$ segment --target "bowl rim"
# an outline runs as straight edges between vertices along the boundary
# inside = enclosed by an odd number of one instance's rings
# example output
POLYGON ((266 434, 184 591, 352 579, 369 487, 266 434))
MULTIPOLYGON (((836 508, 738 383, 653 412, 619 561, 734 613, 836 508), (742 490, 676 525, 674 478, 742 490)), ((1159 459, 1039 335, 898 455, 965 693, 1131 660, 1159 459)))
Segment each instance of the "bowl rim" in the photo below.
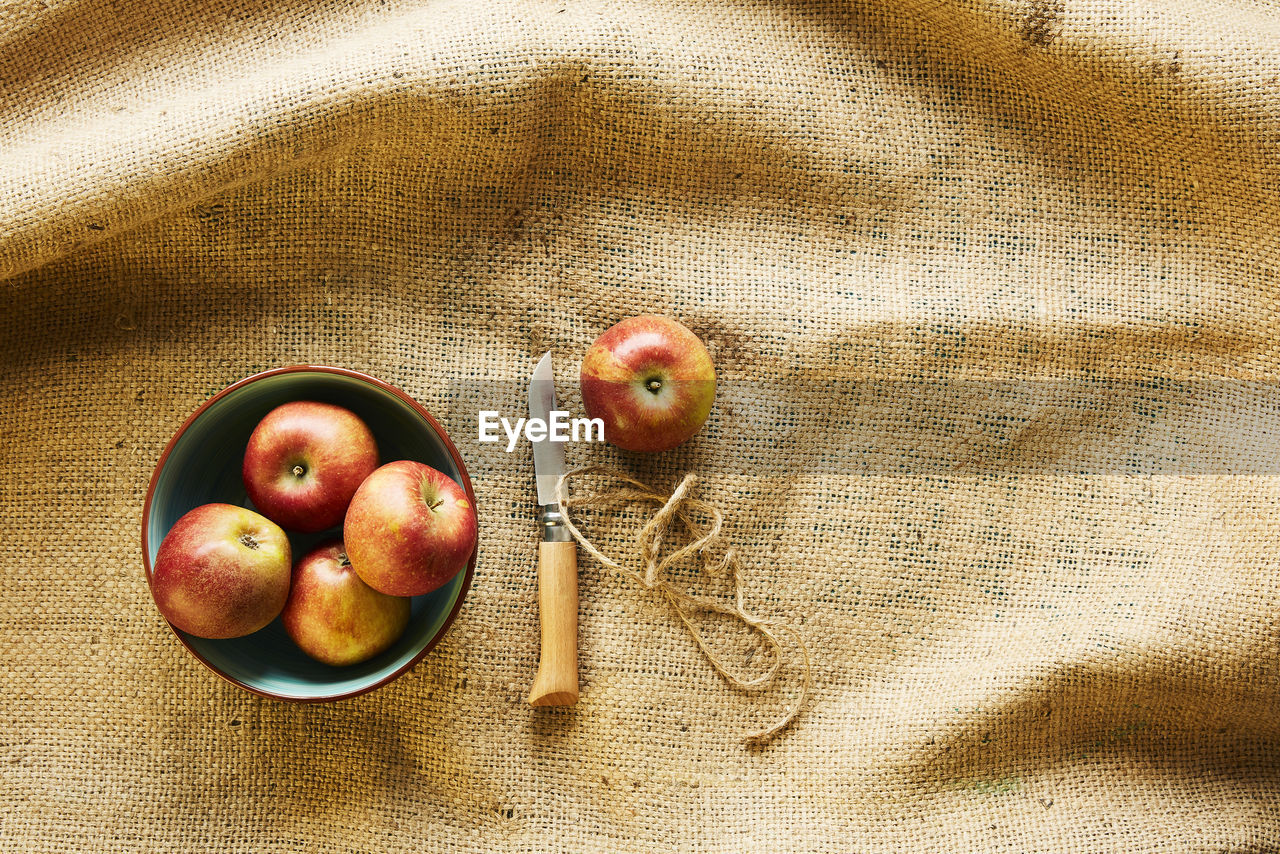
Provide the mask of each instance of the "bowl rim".
MULTIPOLYGON (((240 379, 208 398, 186 418, 167 443, 155 466, 144 501, 141 528, 142 556, 145 576, 154 604, 156 600, 148 544, 148 532, 153 498, 162 471, 174 447, 190 426, 214 403, 238 389, 266 378, 293 373, 319 373, 341 376, 364 382, 401 399, 422 417, 443 443, 462 479, 462 487, 475 508, 476 498, 465 464, 448 434, 429 411, 405 392, 371 375, 350 369, 326 365, 298 364, 265 370, 240 379)), ((301 697, 278 693, 248 684, 222 671, 201 655, 175 626, 160 614, 171 631, 188 651, 209 670, 227 682, 264 698, 300 703, 330 702, 360 696, 386 685, 413 669, 444 637, 465 601, 473 579, 479 544, 478 539, 466 567, 462 585, 450 611, 440 628, 411 660, 379 680, 352 690, 330 694, 301 697)))

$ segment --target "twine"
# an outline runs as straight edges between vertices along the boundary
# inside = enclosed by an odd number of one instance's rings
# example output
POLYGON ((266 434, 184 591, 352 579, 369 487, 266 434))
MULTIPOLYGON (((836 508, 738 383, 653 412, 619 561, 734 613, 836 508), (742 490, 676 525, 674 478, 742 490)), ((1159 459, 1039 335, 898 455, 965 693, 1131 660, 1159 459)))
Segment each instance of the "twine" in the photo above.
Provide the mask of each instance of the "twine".
POLYGON ((600 563, 627 576, 645 588, 661 595, 670 605, 712 667, 733 687, 751 692, 771 686, 781 670, 785 659, 777 631, 786 632, 795 642, 803 658, 803 679, 799 693, 777 723, 743 737, 746 744, 763 743, 787 727, 799 714, 811 685, 811 662, 808 649, 797 629, 783 622, 754 615, 745 608, 743 567, 736 550, 723 543, 723 513, 713 504, 691 496, 697 478, 691 473, 685 475, 672 493, 665 495, 617 470, 602 466, 584 466, 567 471, 557 482, 556 493, 567 528, 578 544, 600 563), (643 569, 638 572, 603 553, 583 535, 568 512, 571 507, 614 507, 648 502, 660 508, 640 529, 636 538, 636 555, 643 569), (727 615, 741 621, 765 642, 773 663, 753 678, 743 678, 727 668, 722 657, 713 650, 695 624, 694 617, 700 613, 727 615), (717 578, 729 574, 733 590, 732 604, 687 592, 676 587, 664 576, 668 569, 696 555, 704 573, 717 578), (599 474, 633 486, 584 496, 569 496, 567 486, 570 478, 599 474), (677 535, 677 522, 690 541, 663 557, 662 544, 677 535), (708 525, 698 520, 699 514, 711 520, 708 525))

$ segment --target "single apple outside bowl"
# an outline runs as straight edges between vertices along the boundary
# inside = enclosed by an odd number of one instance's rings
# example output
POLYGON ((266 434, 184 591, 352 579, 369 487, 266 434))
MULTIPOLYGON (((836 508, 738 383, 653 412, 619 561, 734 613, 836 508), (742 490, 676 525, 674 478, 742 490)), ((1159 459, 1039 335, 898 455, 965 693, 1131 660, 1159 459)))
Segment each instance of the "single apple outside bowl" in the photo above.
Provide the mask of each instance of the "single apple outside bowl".
MULTIPOLYGON (((272 408, 292 400, 315 400, 337 404, 359 415, 372 430, 383 462, 409 458, 436 468, 460 484, 475 507, 475 497, 464 463, 443 428, 419 403, 393 387, 366 374, 335 367, 304 365, 269 370, 241 380, 210 398, 187 419, 170 441, 155 468, 144 506, 142 526, 143 557, 149 587, 157 551, 166 533, 183 514, 201 504, 220 502, 253 508, 241 478, 241 462, 253 428, 272 408)), ((240 638, 213 640, 188 635, 170 624, 175 635, 198 660, 231 683, 265 697, 304 702, 330 701, 356 696, 386 684, 413 668, 440 640, 462 605, 473 575, 476 556, 474 550, 466 567, 437 590, 412 598, 410 623, 401 638, 386 651, 365 662, 342 667, 328 666, 308 657, 291 641, 279 617, 264 629, 240 638)), ((342 535, 340 527, 312 534, 288 533, 295 561, 324 539, 342 535)))

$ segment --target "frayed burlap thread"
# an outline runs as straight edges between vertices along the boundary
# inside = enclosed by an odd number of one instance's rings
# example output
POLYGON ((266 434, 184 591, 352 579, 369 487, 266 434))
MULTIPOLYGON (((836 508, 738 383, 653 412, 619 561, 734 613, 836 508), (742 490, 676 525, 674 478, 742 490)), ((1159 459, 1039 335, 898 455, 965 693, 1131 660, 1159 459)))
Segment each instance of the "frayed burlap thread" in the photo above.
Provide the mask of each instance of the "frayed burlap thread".
POLYGON ((664 598, 687 629, 709 663, 731 686, 745 691, 762 690, 774 684, 786 660, 779 632, 791 636, 803 662, 801 687, 781 717, 774 724, 746 735, 743 740, 748 745, 762 744, 788 727, 799 715, 811 686, 811 658, 801 633, 783 621, 761 617, 746 610, 743 567, 738 551, 724 542, 724 515, 716 505, 692 495, 698 480, 694 474, 686 473, 672 492, 664 494, 618 470, 605 466, 582 466, 566 472, 557 482, 556 492, 568 530, 581 547, 604 566, 617 571, 664 598), (636 504, 655 504, 658 508, 637 532, 633 557, 640 565, 639 571, 603 553, 583 534, 570 515, 570 508, 613 508, 636 504), (694 621, 700 613, 725 615, 741 621, 765 643, 771 663, 761 672, 747 679, 735 673, 726 665, 724 657, 713 649, 694 621), (695 560, 702 572, 711 577, 729 577, 732 591, 732 602, 692 594, 672 584, 665 573, 688 560, 695 560), (570 495, 568 487, 569 480, 594 474, 623 482, 629 486, 585 495, 570 495), (682 537, 688 541, 663 555, 663 547, 682 537))

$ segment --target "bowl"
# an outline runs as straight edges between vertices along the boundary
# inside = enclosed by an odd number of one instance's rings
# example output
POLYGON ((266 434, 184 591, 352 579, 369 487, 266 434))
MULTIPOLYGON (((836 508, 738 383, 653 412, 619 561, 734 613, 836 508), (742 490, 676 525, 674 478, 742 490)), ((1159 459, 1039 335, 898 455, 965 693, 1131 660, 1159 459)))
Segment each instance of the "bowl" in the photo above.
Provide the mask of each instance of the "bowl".
MULTIPOLYGON (((340 405, 359 415, 374 433, 382 463, 409 458, 437 468, 460 484, 475 507, 475 497, 464 463, 443 428, 421 405, 396 388, 365 374, 336 367, 305 365, 270 370, 245 378, 212 396, 182 424, 161 455, 150 482, 142 518, 143 557, 149 587, 158 548, 172 525, 186 512, 204 503, 221 502, 252 508, 240 475, 243 455, 254 427, 272 408, 293 400, 316 400, 340 405)), ((292 701, 315 702, 339 700, 365 693, 388 683, 410 670, 437 644, 460 609, 473 577, 476 556, 474 550, 466 568, 436 591, 412 598, 410 623, 398 642, 367 662, 341 667, 330 666, 308 658, 287 634, 279 617, 261 631, 239 638, 215 640, 194 637, 169 624, 177 638, 200 662, 229 682, 261 696, 292 701)), ((288 533, 295 561, 321 541, 341 534, 341 526, 314 534, 288 533)))

